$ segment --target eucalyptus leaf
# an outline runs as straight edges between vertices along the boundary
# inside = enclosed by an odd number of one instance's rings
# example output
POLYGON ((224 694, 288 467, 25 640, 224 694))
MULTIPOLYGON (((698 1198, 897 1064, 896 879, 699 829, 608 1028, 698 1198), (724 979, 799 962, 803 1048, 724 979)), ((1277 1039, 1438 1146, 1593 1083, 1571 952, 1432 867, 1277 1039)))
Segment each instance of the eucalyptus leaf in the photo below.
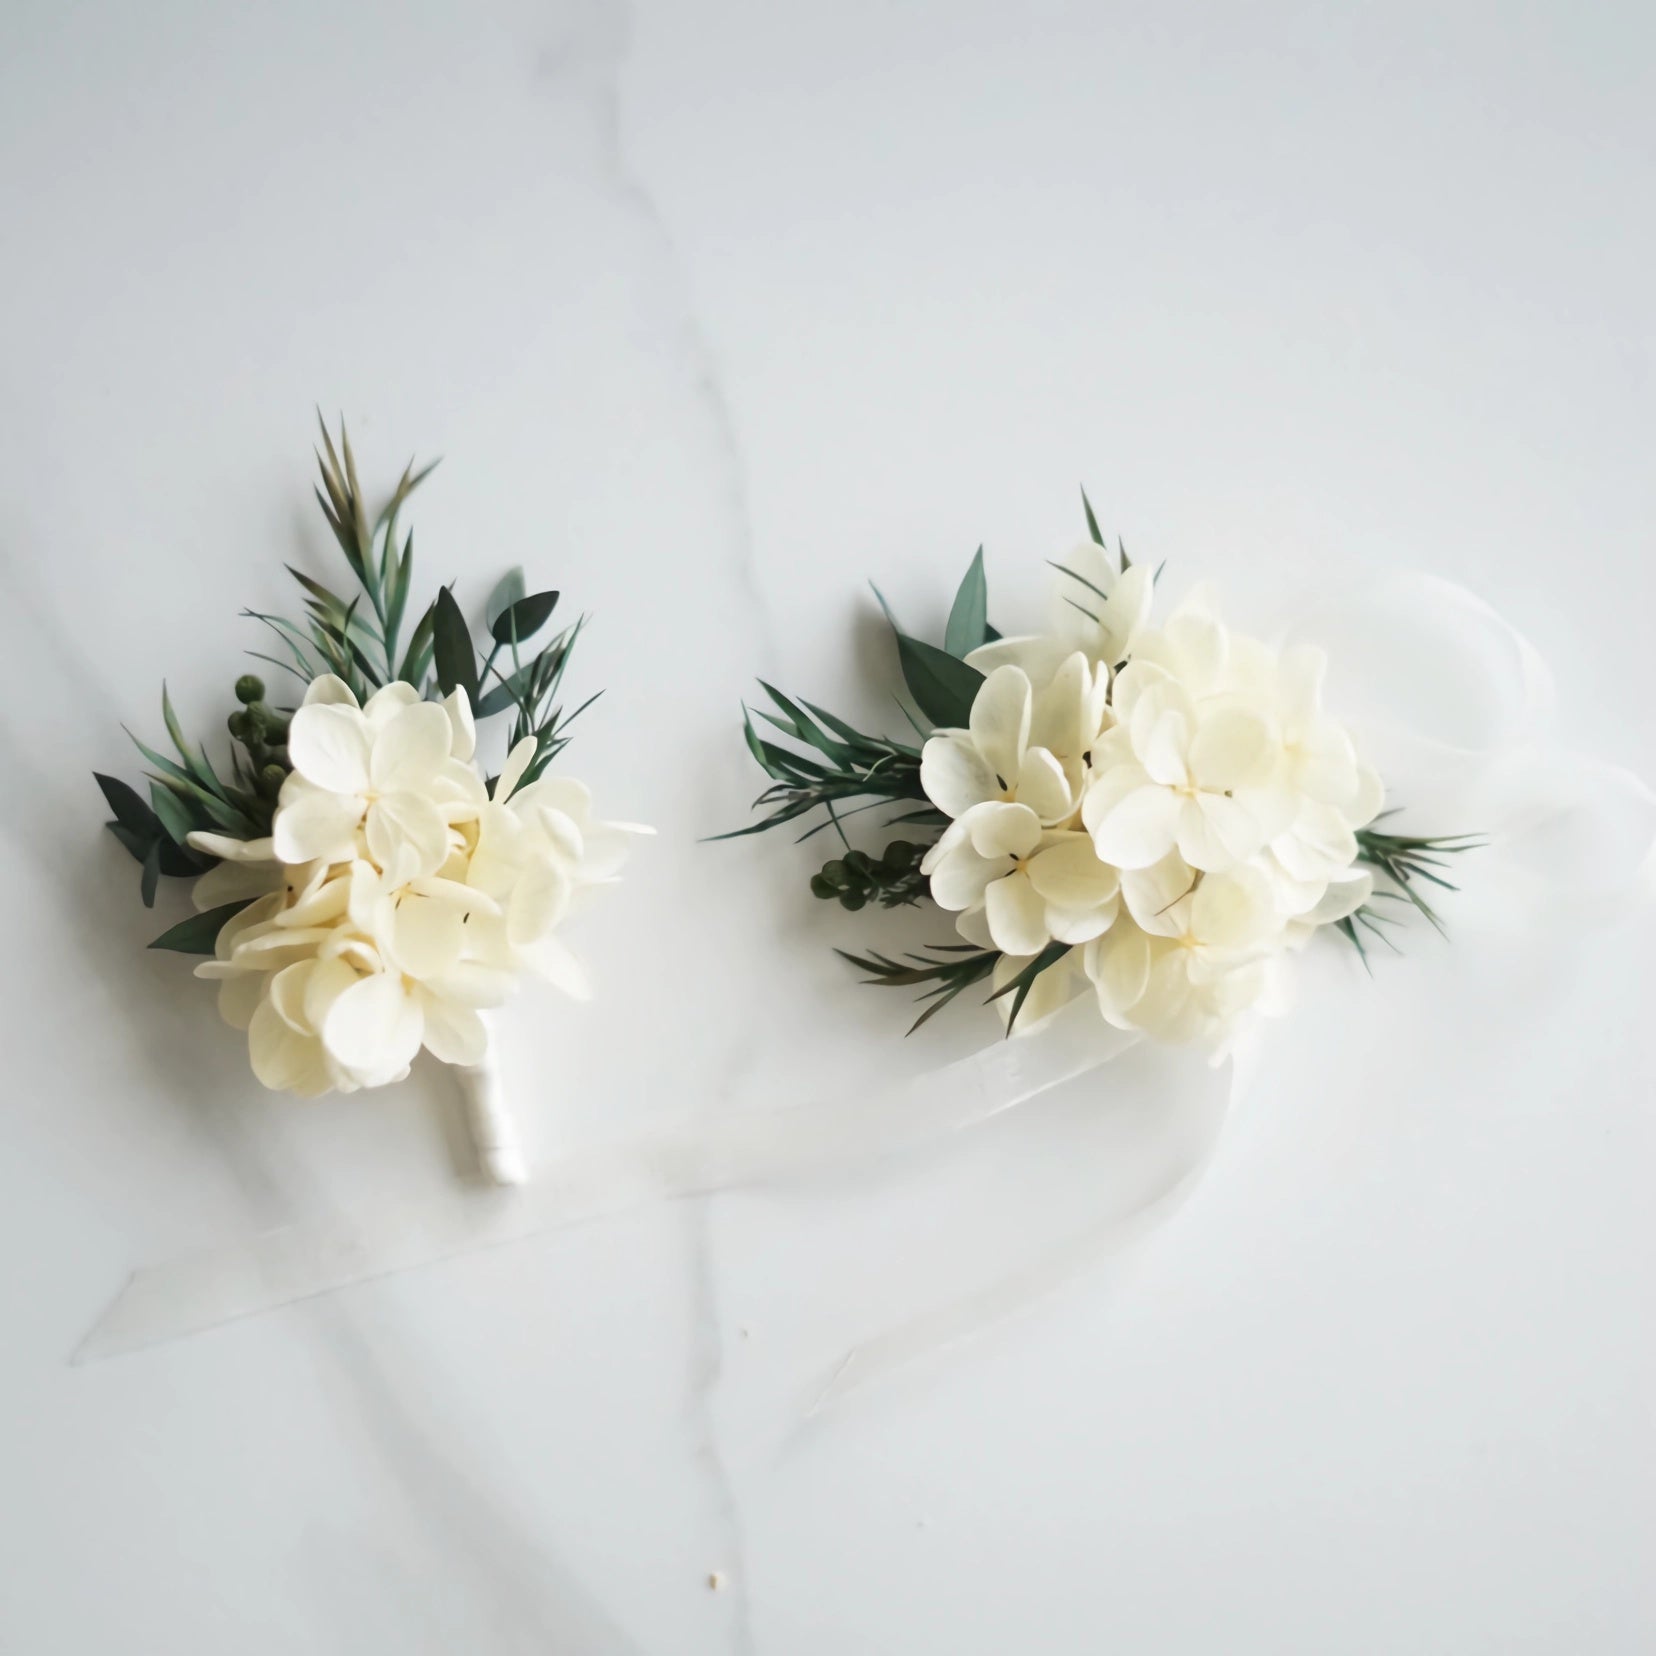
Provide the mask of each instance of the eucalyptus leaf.
MULTIPOLYGON (((147 842, 162 832, 162 825, 156 815, 135 790, 123 781, 98 773, 93 773, 112 812, 120 825, 147 842)), ((142 860, 143 852, 134 853, 142 860)))
POLYGON ((554 591, 530 595, 513 602, 491 622, 491 634, 497 643, 508 644, 515 641, 521 644, 535 635, 551 616, 560 595, 554 591))
POLYGON ((469 630, 450 588, 445 586, 440 590, 435 604, 433 637, 435 666, 440 688, 446 696, 459 687, 464 687, 475 712, 478 701, 478 668, 469 630))
POLYGON ((984 680, 984 674, 945 651, 899 632, 898 641, 899 659, 905 682, 913 699, 935 728, 967 727, 973 701, 984 680))
POLYGON ((946 627, 944 647, 948 654, 961 659, 987 641, 987 594, 982 545, 977 551, 955 596, 946 627))
POLYGON ((168 930, 149 944, 150 948, 196 955, 213 955, 218 934, 228 920, 245 908, 252 899, 235 901, 191 916, 168 930))

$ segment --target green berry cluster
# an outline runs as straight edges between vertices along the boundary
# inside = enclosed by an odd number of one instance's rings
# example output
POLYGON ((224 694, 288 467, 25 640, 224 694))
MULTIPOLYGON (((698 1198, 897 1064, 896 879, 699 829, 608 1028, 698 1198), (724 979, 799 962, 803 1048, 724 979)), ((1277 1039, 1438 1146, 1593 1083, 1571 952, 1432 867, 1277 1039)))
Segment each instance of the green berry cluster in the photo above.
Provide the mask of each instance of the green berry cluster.
POLYGON ((904 840, 895 840, 877 859, 860 850, 849 851, 841 858, 830 860, 811 880, 811 893, 821 900, 837 900, 845 910, 858 911, 873 901, 886 908, 915 903, 927 893, 927 880, 919 869, 927 847, 904 840))
POLYGON ((227 724, 230 733, 248 752, 257 791, 265 797, 275 799, 290 770, 287 751, 288 719, 265 703, 265 685, 255 674, 244 674, 235 683, 235 696, 242 706, 228 716, 227 724))

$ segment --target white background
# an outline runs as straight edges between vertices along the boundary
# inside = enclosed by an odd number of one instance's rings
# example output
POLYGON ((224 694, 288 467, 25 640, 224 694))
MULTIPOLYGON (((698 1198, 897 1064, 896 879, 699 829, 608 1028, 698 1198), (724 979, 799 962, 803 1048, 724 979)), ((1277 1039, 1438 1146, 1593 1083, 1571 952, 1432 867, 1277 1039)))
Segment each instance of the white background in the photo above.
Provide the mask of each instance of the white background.
POLYGON ((880 932, 806 896, 811 854, 778 838, 707 846, 758 789, 734 717, 755 672, 876 721, 893 678, 862 583, 874 576, 918 629, 932 628, 980 539, 1001 613, 1027 608, 1078 523, 1078 480, 1137 554, 1225 584, 1424 566, 1483 591, 1553 659, 1575 746, 1656 774, 1650 704, 1656 134, 1650 9, 1629 5, 558 4, 201 6, 5 0, 0 48, 0 515, 8 947, 0 1168, 0 1648, 24 1656, 221 1652, 852 1656, 856 1653, 1628 1653, 1656 1646, 1656 1333, 1652 1313, 1650 941, 1637 925, 1561 943, 1416 933, 1371 984, 1331 950, 1195 1200, 1145 1247, 977 1341, 805 1421, 810 1384, 851 1340, 1056 1243, 1086 1220, 1103 1080, 1064 1089, 986 1136, 865 1175, 663 1207, 454 1260, 134 1355, 73 1367, 69 1357, 131 1269, 307 1216, 445 1193, 466 1171, 445 1077, 303 1107, 262 1093, 184 962, 142 950, 157 925, 103 819, 90 770, 136 771, 120 722, 154 738, 163 675, 195 729, 216 730, 254 630, 236 612, 291 601, 281 563, 331 567, 308 476, 313 404, 344 412, 376 489, 413 453, 445 456, 412 515, 423 570, 475 603, 510 562, 595 616, 571 677, 606 692, 566 758, 608 811, 663 830, 576 938, 601 987, 590 1008, 532 997, 510 1022, 505 1054, 534 1156, 674 1117, 795 1103, 959 1056, 995 1033, 980 1011, 903 1046, 904 1005, 856 985, 829 951, 880 932))

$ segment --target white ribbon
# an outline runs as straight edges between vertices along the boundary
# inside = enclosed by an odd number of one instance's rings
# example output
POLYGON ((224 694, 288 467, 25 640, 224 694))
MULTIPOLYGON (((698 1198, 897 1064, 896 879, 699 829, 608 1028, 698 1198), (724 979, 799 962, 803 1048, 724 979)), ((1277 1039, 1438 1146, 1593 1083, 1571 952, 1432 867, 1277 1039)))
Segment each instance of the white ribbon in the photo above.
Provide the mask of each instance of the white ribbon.
MULTIPOLYGON (((1126 1052, 1133 1039, 1102 1024, 1088 996, 1033 1031, 910 1081, 782 1110, 683 1124, 616 1148, 568 1151, 532 1188, 510 1194, 455 1190, 418 1204, 381 1207, 285 1227, 238 1245, 136 1271, 74 1355, 79 1363, 127 1352, 347 1286, 655 1201, 739 1188, 891 1155, 974 1127, 1126 1052)), ((1452 917, 1528 928, 1563 906, 1574 925, 1621 911, 1637 885, 1649 887, 1656 795, 1624 769, 1564 752, 1549 742, 1553 679, 1535 649, 1480 599, 1446 581, 1420 575, 1390 577, 1306 613, 1288 636, 1330 647, 1330 697, 1422 832, 1479 830, 1494 843, 1468 860, 1452 917), (1398 704, 1400 686, 1419 699, 1414 711, 1398 704)), ((1164 1054, 1138 1086, 1198 1088, 1183 1130, 1128 1172, 1117 1204, 1087 1231, 975 1292, 865 1339, 837 1365, 819 1394, 818 1409, 890 1370, 949 1347, 1024 1309, 1162 1221, 1192 1188, 1214 1155, 1228 1107, 1241 1099, 1247 1063, 1234 1060, 1228 1081, 1188 1055, 1164 1054)), ((461 1076, 482 1161, 494 1173, 515 1171, 496 1078, 486 1064, 461 1076)))

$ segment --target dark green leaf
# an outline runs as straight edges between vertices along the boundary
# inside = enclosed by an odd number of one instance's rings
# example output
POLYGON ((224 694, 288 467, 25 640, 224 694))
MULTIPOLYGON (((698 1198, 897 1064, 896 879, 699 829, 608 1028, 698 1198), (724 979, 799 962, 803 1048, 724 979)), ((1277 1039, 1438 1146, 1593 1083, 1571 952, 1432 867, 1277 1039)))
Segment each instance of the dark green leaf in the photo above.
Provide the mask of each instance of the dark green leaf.
POLYGON ((556 591, 534 594, 516 601, 494 619, 491 625, 491 634, 497 643, 508 644, 514 641, 522 643, 534 636, 551 616, 560 595, 556 591))
POLYGON ((987 622, 987 599, 983 552, 980 545, 956 594, 947 623, 944 647, 949 655, 962 658, 986 642, 987 622))
MULTIPOLYGON (((136 791, 123 781, 98 773, 93 774, 119 824, 146 842, 161 834, 161 824, 155 814, 136 791)), ((136 852, 137 857, 142 861, 143 852, 136 852)))
POLYGON ((162 842, 158 839, 152 843, 143 863, 141 878, 141 895, 145 907, 153 907, 160 874, 160 855, 162 842))
POLYGON ((434 625, 434 658, 439 685, 446 696, 459 686, 464 688, 475 711, 478 700, 478 666, 468 627, 451 590, 445 586, 440 590, 436 602, 434 625))
POLYGON ((905 681, 913 699, 935 728, 967 726, 973 701, 984 680, 984 674, 945 651, 900 633, 898 637, 899 659, 905 681))
POLYGON ((194 915, 174 926, 151 943, 150 948, 199 955, 213 955, 219 932, 227 921, 247 906, 252 899, 243 899, 194 915))

